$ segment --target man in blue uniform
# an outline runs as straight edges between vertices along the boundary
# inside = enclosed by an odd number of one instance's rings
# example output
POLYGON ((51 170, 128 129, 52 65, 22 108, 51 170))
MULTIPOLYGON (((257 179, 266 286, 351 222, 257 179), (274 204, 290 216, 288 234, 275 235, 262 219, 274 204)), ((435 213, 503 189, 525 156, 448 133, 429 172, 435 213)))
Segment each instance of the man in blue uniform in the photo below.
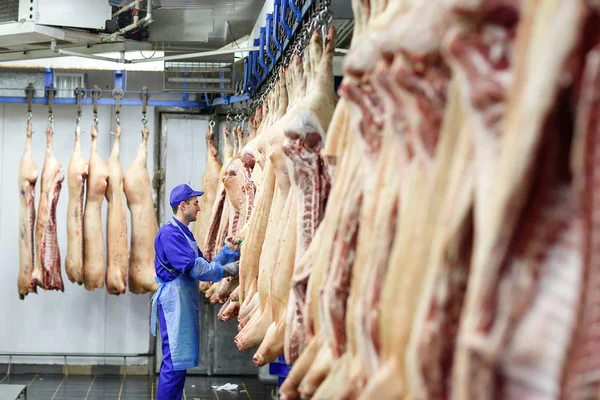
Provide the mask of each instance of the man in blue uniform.
POLYGON ((211 263, 207 261, 198 247, 188 225, 195 220, 200 209, 198 199, 204 192, 192 190, 188 185, 183 184, 176 187, 171 191, 170 202, 174 215, 158 232, 154 244, 156 255, 155 259, 156 277, 159 286, 152 299, 151 332, 156 337, 156 313, 159 318, 163 357, 157 391, 157 400, 181 400, 183 393, 187 369, 196 367, 199 363, 199 288, 198 281, 218 281, 227 276, 236 276, 239 271, 239 253, 225 245, 211 263))

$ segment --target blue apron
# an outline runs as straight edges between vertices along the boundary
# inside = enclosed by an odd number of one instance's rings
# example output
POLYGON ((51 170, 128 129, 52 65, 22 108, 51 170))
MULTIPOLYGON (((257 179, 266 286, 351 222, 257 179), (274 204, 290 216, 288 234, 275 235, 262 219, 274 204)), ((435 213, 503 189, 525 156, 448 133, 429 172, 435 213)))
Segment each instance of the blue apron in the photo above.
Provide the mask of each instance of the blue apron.
MULTIPOLYGON (((199 316, 199 289, 198 282, 188 275, 182 274, 172 281, 164 282, 159 277, 155 278, 159 286, 152 298, 151 327, 152 334, 156 337, 156 330, 157 302, 160 301, 164 314, 169 341, 173 370, 178 371, 193 368, 199 365, 199 343, 200 339, 199 316)), ((189 238, 172 218, 170 223, 178 228, 186 238, 195 255, 199 258, 199 252, 195 240, 189 238)), ((160 264, 169 271, 176 271, 162 264, 159 259, 160 264)))

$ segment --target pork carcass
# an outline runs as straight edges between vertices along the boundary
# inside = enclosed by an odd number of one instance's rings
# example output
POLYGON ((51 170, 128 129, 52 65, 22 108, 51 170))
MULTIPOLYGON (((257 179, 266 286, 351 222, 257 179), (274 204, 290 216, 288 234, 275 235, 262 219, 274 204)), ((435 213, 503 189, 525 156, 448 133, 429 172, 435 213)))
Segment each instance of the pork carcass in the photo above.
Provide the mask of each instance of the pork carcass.
POLYGON ((136 294, 142 294, 156 290, 157 284, 154 279, 156 275, 154 263, 155 252, 154 247, 154 240, 158 230, 158 223, 152 199, 152 189, 150 177, 147 167, 147 142, 150 131, 146 128, 142 133, 142 140, 137 152, 136 157, 130 166, 123 179, 123 186, 131 216, 132 229, 131 234, 130 255, 128 275, 128 281, 129 291, 136 294))
POLYGON ((18 177, 20 206, 19 213, 19 264, 18 287, 19 296, 22 301, 28 293, 37 293, 37 287, 34 281, 32 281, 32 275, 35 261, 34 256, 34 228, 36 211, 35 210, 35 187, 37 182, 39 170, 36 164, 32 157, 31 149, 32 135, 32 124, 28 121, 24 151, 20 161, 18 177))
POLYGON ((107 255, 106 282, 107 290, 109 294, 119 295, 125 293, 127 284, 127 270, 129 262, 128 233, 126 214, 126 206, 125 195, 123 185, 123 170, 120 161, 120 145, 121 125, 117 124, 114 137, 111 154, 108 161, 108 169, 109 173, 106 194, 106 198, 108 203, 107 212, 107 255))
POLYGON ((206 237, 204 256, 210 260, 218 253, 223 245, 227 234, 229 219, 229 206, 226 200, 226 193, 223 181, 227 168, 233 157, 233 148, 230 139, 230 133, 227 125, 224 129, 224 139, 223 162, 221 170, 219 174, 219 178, 215 201, 212 207, 210 221, 206 237))
MULTIPOLYGON (((567 360, 563 367, 561 399, 597 397, 600 392, 600 382, 598 378, 599 365, 596 358, 598 338, 598 333, 595 327, 598 320, 598 310, 595 289, 600 265, 597 256, 597 236, 598 220, 596 216, 599 211, 596 188, 598 180, 597 176, 599 161, 599 138, 597 110, 599 106, 600 80, 600 38, 596 30, 596 46, 586 54, 584 48, 585 59, 575 127, 575 137, 573 142, 572 163, 575 189, 580 197, 578 205, 583 230, 582 251, 583 271, 577 282, 570 273, 572 279, 564 279, 565 283, 571 283, 570 287, 565 289, 571 295, 576 292, 578 287, 582 289, 576 300, 579 304, 579 311, 575 316, 576 329, 572 337, 567 360)), ((589 17, 588 26, 598 26, 600 8, 589 17)), ((563 313, 562 321, 557 318, 558 322, 571 323, 571 315, 563 313)), ((550 315, 550 305, 542 317, 550 315)))
MULTIPOLYGON (((257 284, 259 272, 259 264, 273 198, 275 185, 275 172, 270 161, 266 156, 266 135, 261 135, 256 137, 242 149, 241 158, 247 171, 251 169, 250 180, 256 184, 256 191, 250 216, 241 235, 243 241, 241 250, 240 267, 240 300, 242 304, 240 310, 240 317, 244 318, 252 309, 247 307, 257 293, 257 284)), ((279 119, 284 114, 288 104, 288 99, 286 81, 281 79, 275 87, 275 98, 277 100, 278 114, 279 119)))
POLYGON ((68 207, 67 230, 67 254, 65 260, 65 268, 68 278, 72 283, 83 284, 84 247, 83 236, 84 232, 83 227, 84 195, 85 185, 88 173, 88 165, 81 154, 80 127, 78 123, 75 133, 75 141, 74 150, 67 170, 68 192, 69 196, 68 207))
MULTIPOLYGON (((455 164, 447 199, 447 209, 441 214, 433 247, 423 297, 413 327, 407 360, 407 369, 413 374, 410 383, 413 391, 432 398, 444 398, 451 377, 457 330, 459 324, 471 263, 471 255, 474 230, 487 230, 485 214, 490 210, 487 202, 494 185, 492 177, 500 152, 500 142, 505 100, 512 80, 513 43, 519 10, 506 5, 503 19, 498 19, 498 9, 491 14, 483 9, 471 9, 469 14, 473 19, 472 24, 465 24, 463 19, 457 19, 446 40, 444 52, 458 82, 465 115, 469 120, 469 125, 462 128, 468 131, 461 135, 462 142, 470 140, 476 145, 474 151, 464 148, 474 144, 463 144, 457 156, 465 159, 464 165, 455 164)), ((461 110, 453 113, 459 118, 461 110)))
POLYGON ((105 273, 105 256, 104 252, 102 218, 101 211, 108 183, 109 172, 108 165, 99 157, 97 140, 98 134, 96 126, 94 124, 91 129, 91 149, 89 163, 89 172, 86 187, 86 198, 84 215, 84 285, 86 289, 91 291, 95 289, 104 287, 105 273))
POLYGON ((581 44, 585 20, 585 6, 582 1, 559 1, 553 2, 525 1, 515 46, 514 84, 510 93, 503 129, 503 146, 494 179, 502 178, 501 185, 496 186, 491 197, 485 232, 477 232, 467 294, 460 325, 454 369, 452 395, 465 398, 495 392, 509 398, 556 398, 560 393, 561 372, 566 349, 573 331, 578 300, 582 261, 579 255, 583 239, 579 228, 581 221, 576 208, 578 201, 572 186, 573 175, 569 167, 569 151, 572 138, 574 93, 578 90, 568 83, 577 79, 578 73, 572 57, 581 44), (539 62, 545 66, 542 75, 537 68, 539 62))
POLYGON ((217 189, 219 185, 219 175, 222 168, 222 165, 218 157, 218 151, 215 146, 214 142, 215 136, 215 132, 213 128, 209 127, 206 134, 207 154, 205 171, 203 176, 202 185, 203 196, 199 198, 200 208, 200 212, 197 219, 194 223, 194 227, 193 231, 196 241, 203 246, 204 246, 209 228, 212 208, 214 204, 217 193, 217 189))
POLYGON ((35 241, 37 248, 35 256, 36 260, 32 276, 32 282, 46 290, 55 290, 64 291, 64 285, 61 272, 61 261, 57 235, 56 209, 64 177, 63 167, 55 157, 53 152, 52 141, 54 131, 52 126, 48 126, 46 133, 46 150, 44 164, 42 170, 40 200, 37 215, 35 230, 35 241))

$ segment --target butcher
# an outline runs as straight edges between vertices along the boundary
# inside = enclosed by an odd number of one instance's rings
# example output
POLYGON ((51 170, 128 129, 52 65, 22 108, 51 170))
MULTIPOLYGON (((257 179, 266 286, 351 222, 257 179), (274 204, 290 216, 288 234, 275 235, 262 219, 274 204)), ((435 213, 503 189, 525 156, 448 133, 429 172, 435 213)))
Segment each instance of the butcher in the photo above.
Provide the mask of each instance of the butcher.
POLYGON ((199 363, 199 288, 198 281, 219 281, 224 277, 237 275, 239 271, 239 254, 232 244, 225 245, 211 262, 207 261, 200 250, 188 225, 195 220, 200 209, 198 198, 205 193, 198 191, 194 191, 189 185, 183 184, 174 188, 170 194, 170 202, 174 215, 158 232, 154 241, 156 280, 159 285, 152 299, 151 332, 156 337, 156 315, 158 314, 162 344, 163 361, 161 365, 157 393, 157 400, 181 400, 183 393, 187 369, 196 367, 199 363))

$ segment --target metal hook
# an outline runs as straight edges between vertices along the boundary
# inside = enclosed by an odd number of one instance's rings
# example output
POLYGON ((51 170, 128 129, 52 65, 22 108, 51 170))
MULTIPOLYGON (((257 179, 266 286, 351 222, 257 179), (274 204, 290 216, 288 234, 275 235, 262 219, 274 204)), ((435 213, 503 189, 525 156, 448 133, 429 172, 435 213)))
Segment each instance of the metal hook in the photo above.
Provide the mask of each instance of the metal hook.
POLYGON ((120 116, 118 115, 115 116, 117 125, 120 125, 120 116))
POLYGON ((145 129, 146 128, 148 120, 147 119, 146 115, 144 114, 142 118, 142 122, 145 129))
POLYGON ((76 124, 79 125, 80 123, 81 117, 79 114, 76 118, 76 124))
POLYGON ((95 113, 94 117, 93 121, 94 121, 95 126, 98 127, 99 121, 98 117, 95 113))
POLYGON ((215 127, 216 123, 214 119, 211 119, 209 123, 209 126, 211 129, 215 127))
POLYGON ((29 112, 28 118, 27 121, 28 125, 31 121, 32 119, 32 112, 29 112))

